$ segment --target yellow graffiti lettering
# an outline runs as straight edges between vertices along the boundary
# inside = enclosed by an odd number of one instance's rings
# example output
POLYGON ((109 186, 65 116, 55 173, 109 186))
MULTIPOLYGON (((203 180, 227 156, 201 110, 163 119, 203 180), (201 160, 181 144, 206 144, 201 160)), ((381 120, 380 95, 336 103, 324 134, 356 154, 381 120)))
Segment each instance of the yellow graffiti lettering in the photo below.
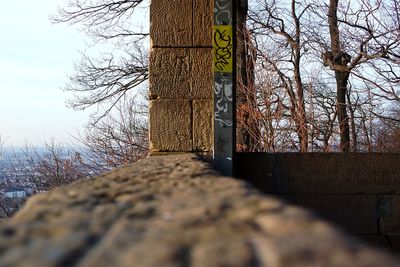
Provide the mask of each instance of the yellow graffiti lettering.
POLYGON ((215 25, 213 32, 213 66, 214 72, 220 72, 231 73, 233 69, 233 29, 231 25, 215 25))

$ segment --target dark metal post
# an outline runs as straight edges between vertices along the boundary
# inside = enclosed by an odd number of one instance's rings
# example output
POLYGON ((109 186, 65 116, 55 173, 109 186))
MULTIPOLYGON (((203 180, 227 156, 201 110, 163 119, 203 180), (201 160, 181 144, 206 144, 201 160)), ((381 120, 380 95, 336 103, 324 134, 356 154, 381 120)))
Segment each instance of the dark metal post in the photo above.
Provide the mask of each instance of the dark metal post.
POLYGON ((217 169, 226 175, 234 176, 234 167, 236 144, 236 0, 214 0, 214 17, 213 40, 213 60, 214 82, 214 143, 213 158, 217 169))

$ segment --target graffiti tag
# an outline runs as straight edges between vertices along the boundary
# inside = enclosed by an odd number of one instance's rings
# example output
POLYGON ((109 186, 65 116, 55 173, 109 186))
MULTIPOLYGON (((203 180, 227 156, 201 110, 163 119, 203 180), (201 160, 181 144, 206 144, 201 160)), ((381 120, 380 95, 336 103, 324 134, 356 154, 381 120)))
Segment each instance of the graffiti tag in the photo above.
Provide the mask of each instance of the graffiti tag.
POLYGON ((227 73, 232 72, 233 62, 233 33, 231 25, 214 25, 213 44, 214 70, 216 72, 223 72, 227 73))

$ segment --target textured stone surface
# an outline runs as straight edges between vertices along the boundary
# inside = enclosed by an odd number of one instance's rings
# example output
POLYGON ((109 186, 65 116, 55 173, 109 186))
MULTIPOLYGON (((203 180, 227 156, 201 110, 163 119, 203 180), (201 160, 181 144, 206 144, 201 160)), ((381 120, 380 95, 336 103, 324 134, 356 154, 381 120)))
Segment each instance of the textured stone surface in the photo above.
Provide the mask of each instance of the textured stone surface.
POLYGON ((190 50, 185 48, 153 48, 150 53, 150 75, 161 76, 177 76, 177 77, 190 75, 190 50))
POLYGON ((212 50, 209 48, 197 48, 195 49, 191 49, 190 52, 191 59, 192 65, 192 76, 207 77, 213 77, 212 68, 212 50))
POLYGON ((153 100, 156 99, 191 99, 187 96, 191 96, 191 92, 192 80, 189 76, 157 76, 152 74, 149 78, 149 98, 153 100))
POLYGON ((212 47, 212 36, 213 16, 212 18, 213 12, 213 0, 193 0, 194 6, 194 11, 193 30, 194 28, 193 40, 194 46, 205 46, 212 47))
POLYGON ((149 110, 150 118, 150 149, 153 151, 192 151, 192 131, 191 104, 189 100, 154 100, 150 102, 149 110))
POLYGON ((209 75, 202 76, 194 75, 191 77, 192 83, 191 90, 191 94, 193 98, 206 99, 212 99, 213 97, 213 89, 214 85, 213 76, 209 74, 209 75))
POLYGON ((193 151, 211 151, 213 143, 212 125, 213 113, 213 103, 211 99, 209 100, 194 100, 193 103, 193 151))
POLYGON ((213 83, 211 49, 203 48, 196 48, 184 49, 180 48, 174 49, 169 48, 165 49, 156 48, 152 50, 150 60, 150 83, 149 90, 151 99, 211 99, 213 95, 213 83))
POLYGON ((212 97, 213 87, 212 82, 213 84, 212 76, 162 76, 150 75, 149 92, 149 97, 151 100, 158 99, 211 99, 212 97))
POLYGON ((209 119, 210 111, 206 110, 192 114, 193 109, 188 109, 186 100, 191 100, 195 108, 199 108, 203 100, 213 98, 212 53, 211 45, 212 27, 212 0, 152 0, 150 6, 150 35, 152 42, 151 47, 149 69, 149 100, 178 100, 186 102, 178 115, 175 108, 177 102, 153 102, 150 108, 151 115, 150 122, 150 140, 152 152, 165 151, 210 151, 212 135, 210 131, 209 119), (194 125, 194 121, 198 121, 198 126, 194 125), (177 122, 172 117, 176 115, 177 122), (177 138, 172 137, 176 132, 177 138), (155 114, 162 117, 155 118, 155 114), (167 111, 167 114, 158 110, 167 111), (184 129, 188 124, 190 128, 184 129), (185 140, 181 137, 189 137, 185 140), (169 103, 173 106, 166 106, 169 103), (163 136, 164 132, 168 136, 163 136))
POLYGON ((212 77, 190 76, 160 76, 150 75, 149 98, 153 100, 156 99, 211 99, 213 95, 212 94, 213 82, 212 77))
POLYGON ((164 46, 168 47, 185 46, 193 46, 193 4, 192 0, 152 0, 150 7, 150 34, 153 47, 164 46))
POLYGON ((294 207, 276 198, 264 196, 241 181, 219 176, 206 163, 196 160, 194 155, 152 157, 102 176, 57 189, 48 193, 34 196, 15 217, 0 223, 0 266, 55 267, 67 266, 96 267, 110 266, 161 267, 175 266, 214 267, 233 266, 298 267, 302 266, 345 267, 400 266, 400 261, 386 254, 363 245, 354 239, 345 237, 342 233, 307 211, 294 207))
POLYGON ((191 94, 200 98, 207 98, 211 99, 213 96, 213 83, 212 60, 212 50, 207 48, 198 48, 190 50, 190 54, 192 65, 191 69, 192 85, 191 94))

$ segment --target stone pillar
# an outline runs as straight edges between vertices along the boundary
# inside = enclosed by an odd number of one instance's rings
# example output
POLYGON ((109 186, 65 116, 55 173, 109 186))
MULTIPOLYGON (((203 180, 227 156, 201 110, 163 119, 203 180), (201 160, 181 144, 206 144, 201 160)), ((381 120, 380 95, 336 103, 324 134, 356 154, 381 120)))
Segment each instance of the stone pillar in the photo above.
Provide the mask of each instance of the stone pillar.
POLYGON ((151 0, 150 15, 151 26, 150 30, 151 40, 149 89, 150 107, 150 148, 152 152, 210 152, 213 144, 212 124, 213 104, 212 105, 213 87, 212 64, 212 6, 213 0, 151 0))

